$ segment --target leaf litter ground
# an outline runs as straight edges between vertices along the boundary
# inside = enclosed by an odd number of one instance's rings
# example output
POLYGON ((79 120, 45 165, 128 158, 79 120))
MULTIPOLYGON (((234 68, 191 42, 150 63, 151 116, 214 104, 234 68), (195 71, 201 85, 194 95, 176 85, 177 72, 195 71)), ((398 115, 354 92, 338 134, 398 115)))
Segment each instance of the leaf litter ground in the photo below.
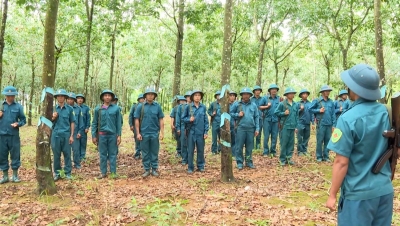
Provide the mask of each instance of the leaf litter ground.
MULTIPOLYGON (((221 183, 220 178, 220 155, 211 155, 209 138, 207 142, 206 151, 206 172, 188 175, 186 166, 181 166, 175 154, 175 146, 169 126, 169 119, 165 120, 166 137, 162 143, 159 157, 160 177, 140 178, 143 171, 141 161, 133 159, 133 133, 124 125, 123 139, 119 152, 117 173, 120 177, 116 179, 109 178, 101 180, 94 179, 99 175, 99 160, 97 152, 89 137, 87 159, 80 170, 73 169, 73 181, 63 180, 56 182, 58 192, 55 196, 37 195, 35 173, 35 127, 25 127, 21 129, 21 144, 22 142, 20 176, 23 182, 18 184, 8 183, 0 186, 0 225, 335 225, 337 212, 328 212, 324 206, 331 180, 331 164, 326 163, 318 164, 314 161, 314 156, 293 158, 298 165, 291 167, 280 167, 277 158, 266 158, 261 156, 261 151, 257 150, 252 154, 256 170, 245 169, 241 171, 234 169, 235 183, 221 183)), ((396 192, 395 203, 394 226, 400 222, 400 184, 399 175, 394 182, 396 192)), ((310 143, 309 151, 315 150, 315 135, 313 134, 310 143)))

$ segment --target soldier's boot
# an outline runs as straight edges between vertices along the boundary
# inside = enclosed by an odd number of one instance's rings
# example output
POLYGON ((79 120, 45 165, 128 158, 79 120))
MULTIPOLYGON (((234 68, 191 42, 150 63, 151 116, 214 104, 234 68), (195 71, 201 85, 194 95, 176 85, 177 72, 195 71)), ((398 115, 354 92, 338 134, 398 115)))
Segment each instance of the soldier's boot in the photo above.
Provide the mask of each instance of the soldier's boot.
POLYGON ((8 170, 4 170, 3 173, 3 177, 0 181, 0 184, 3 184, 8 182, 9 180, 8 174, 8 170))
POLYGON ((21 182, 21 181, 18 176, 18 169, 13 169, 13 173, 12 180, 14 183, 18 183, 21 182))

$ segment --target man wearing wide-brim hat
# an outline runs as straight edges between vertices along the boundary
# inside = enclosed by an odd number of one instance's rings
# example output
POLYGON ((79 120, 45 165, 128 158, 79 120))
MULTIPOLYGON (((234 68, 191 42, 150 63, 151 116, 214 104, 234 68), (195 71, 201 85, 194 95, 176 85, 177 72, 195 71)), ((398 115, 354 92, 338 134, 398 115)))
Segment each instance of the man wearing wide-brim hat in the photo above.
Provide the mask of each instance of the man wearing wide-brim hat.
POLYGON ((336 127, 328 144, 328 148, 337 154, 333 164, 332 182, 326 206, 331 210, 336 210, 337 194, 340 188, 340 195, 337 214, 337 222, 339 226, 350 225, 371 225, 388 226, 392 225, 394 191, 391 179, 392 174, 389 161, 385 160, 381 169, 376 171, 372 169, 379 161, 386 151, 388 147, 388 138, 382 136, 382 132, 391 129, 388 110, 383 104, 376 102, 381 98, 380 87, 379 88, 380 80, 378 73, 371 66, 364 64, 359 64, 341 73, 341 78, 348 88, 348 92, 350 99, 354 101, 351 107, 339 117, 336 127))
POLYGON ((8 157, 10 154, 11 162, 11 166, 13 173, 11 180, 14 182, 20 182, 18 174, 18 170, 21 166, 20 155, 20 144, 19 127, 20 127, 26 124, 26 118, 24 114, 24 109, 19 103, 15 102, 15 97, 18 93, 15 87, 11 86, 6 86, 1 94, 5 96, 5 101, 2 101, 0 107, 0 170, 3 171, 3 176, 0 181, 0 185, 9 181, 8 172, 10 167, 8 157))

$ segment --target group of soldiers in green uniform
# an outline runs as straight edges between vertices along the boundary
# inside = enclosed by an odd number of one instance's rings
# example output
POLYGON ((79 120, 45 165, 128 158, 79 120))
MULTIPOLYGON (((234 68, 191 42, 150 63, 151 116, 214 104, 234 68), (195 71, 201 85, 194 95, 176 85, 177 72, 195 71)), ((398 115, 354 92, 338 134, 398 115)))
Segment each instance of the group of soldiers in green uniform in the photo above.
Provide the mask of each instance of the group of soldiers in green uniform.
MULTIPOLYGON (((320 89, 321 96, 311 102, 308 99, 310 92, 304 88, 299 92, 300 101, 294 102, 296 91, 290 87, 285 90, 283 98, 278 95, 279 87, 271 83, 266 95, 262 95, 263 89, 259 86, 241 88, 239 95, 233 91, 229 92, 231 144, 232 152, 239 170, 244 167, 255 168, 252 158, 253 149, 260 149, 262 131, 264 136, 263 145, 263 156, 275 157, 278 134, 280 139, 280 150, 279 161, 281 165, 293 165, 294 137, 297 132, 297 148, 299 156, 308 155, 308 143, 312 124, 317 126, 317 148, 316 152, 317 162, 330 161, 327 145, 338 116, 350 106, 346 90, 340 91, 340 100, 334 101, 328 97, 332 89, 326 85, 320 89)), ((82 161, 86 158, 87 134, 91 127, 92 141, 98 147, 100 162, 100 179, 107 177, 107 165, 109 164, 111 177, 116 177, 118 149, 121 139, 123 116, 121 109, 117 104, 118 98, 113 91, 106 89, 100 95, 101 104, 94 109, 92 121, 89 107, 85 103, 85 97, 81 94, 76 95, 63 89, 55 91, 56 103, 52 117, 52 127, 51 146, 53 154, 54 181, 62 178, 71 179, 72 168, 80 169, 82 161), (61 153, 64 159, 64 167, 61 166, 61 153)), ((200 90, 193 90, 175 98, 176 104, 171 113, 171 127, 176 143, 176 150, 182 164, 187 166, 188 174, 195 172, 194 159, 195 149, 197 154, 196 171, 205 172, 205 140, 208 136, 209 127, 211 126, 212 137, 211 154, 218 154, 221 149, 220 133, 221 121, 220 90, 214 94, 215 100, 207 107, 201 102, 205 94, 200 90)), ((137 97, 137 103, 132 106, 129 115, 129 126, 134 135, 135 143, 134 157, 138 161, 141 157, 144 171, 143 178, 150 175, 158 176, 158 155, 160 147, 160 141, 164 136, 164 115, 160 105, 156 101, 157 93, 152 87, 137 97)), ((26 120, 22 106, 13 100, 17 94, 16 87, 8 86, 3 92, 6 98, 1 106, 0 117, 0 168, 3 172, 3 177, 0 183, 8 182, 8 155, 10 155, 13 172, 12 181, 19 182, 18 169, 20 165, 20 156, 19 127, 24 125, 26 120)))

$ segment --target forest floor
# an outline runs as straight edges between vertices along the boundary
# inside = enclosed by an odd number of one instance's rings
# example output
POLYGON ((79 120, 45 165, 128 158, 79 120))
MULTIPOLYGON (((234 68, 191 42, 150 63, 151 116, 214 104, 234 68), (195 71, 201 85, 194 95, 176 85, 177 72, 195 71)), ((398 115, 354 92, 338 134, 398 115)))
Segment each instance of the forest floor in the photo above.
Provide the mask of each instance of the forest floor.
MULTIPOLYGON (((98 180, 94 177, 99 176, 99 156, 89 136, 87 159, 80 170, 73 169, 73 180, 61 180, 56 182, 58 193, 53 196, 40 195, 36 194, 35 161, 35 147, 36 127, 21 127, 21 154, 22 166, 20 170, 21 184, 9 183, 0 186, 0 225, 214 225, 335 225, 337 212, 330 212, 324 207, 330 185, 331 175, 331 163, 323 163, 317 164, 314 158, 315 136, 313 133, 309 149, 313 155, 309 157, 293 157, 297 165, 283 167, 279 166, 277 158, 261 157, 261 150, 256 150, 253 155, 255 170, 246 169, 239 171, 234 167, 235 183, 221 183, 220 178, 220 155, 211 155, 210 146, 210 138, 207 139, 206 154, 206 173, 195 172, 191 175, 186 174, 187 166, 181 166, 179 159, 175 157, 175 147, 169 124, 169 117, 165 119, 165 138, 162 142, 159 159, 160 177, 156 178, 151 176, 145 179, 140 178, 143 171, 141 161, 134 160, 133 155, 134 144, 133 136, 126 123, 124 126, 117 171, 119 178, 98 180)), ((400 184, 399 175, 394 182, 396 192, 394 206, 393 225, 400 225, 400 184)))

